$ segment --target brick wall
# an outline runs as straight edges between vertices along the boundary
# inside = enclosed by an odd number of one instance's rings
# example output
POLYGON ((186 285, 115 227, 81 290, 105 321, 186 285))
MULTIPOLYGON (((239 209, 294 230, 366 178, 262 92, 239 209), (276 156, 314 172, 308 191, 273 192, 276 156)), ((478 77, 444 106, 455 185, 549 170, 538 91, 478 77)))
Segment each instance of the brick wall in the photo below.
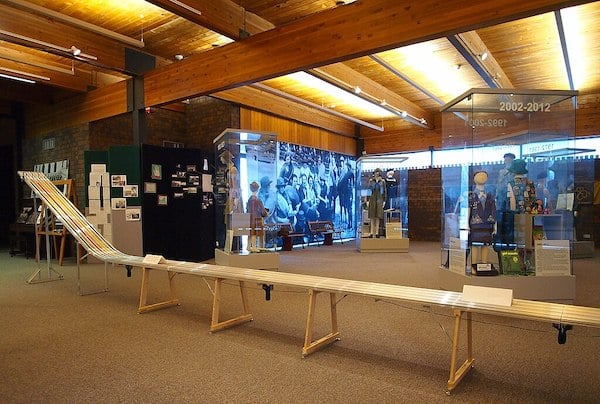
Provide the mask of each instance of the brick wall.
POLYGON ((36 164, 47 163, 64 160, 69 160, 69 176, 74 179, 78 198, 78 208, 83 209, 84 204, 83 197, 84 193, 83 164, 84 166, 83 151, 90 149, 89 138, 89 129, 90 125, 86 123, 48 133, 41 137, 31 137, 23 139, 23 170, 32 170, 36 164), (42 150, 42 139, 48 137, 55 137, 55 148, 50 150, 42 150))
POLYGON ((240 107, 231 103, 210 97, 200 97, 195 99, 191 100, 187 108, 187 126, 188 140, 185 147, 198 148, 209 150, 213 150, 213 140, 226 128, 240 128, 240 107))
POLYGON ((133 140, 132 123, 132 117, 131 113, 127 113, 96 121, 90 123, 90 150, 107 150, 111 146, 127 145, 132 144, 133 140))
POLYGON ((410 239, 421 241, 441 241, 441 216, 442 208, 441 169, 434 169, 408 170, 408 235, 410 239))

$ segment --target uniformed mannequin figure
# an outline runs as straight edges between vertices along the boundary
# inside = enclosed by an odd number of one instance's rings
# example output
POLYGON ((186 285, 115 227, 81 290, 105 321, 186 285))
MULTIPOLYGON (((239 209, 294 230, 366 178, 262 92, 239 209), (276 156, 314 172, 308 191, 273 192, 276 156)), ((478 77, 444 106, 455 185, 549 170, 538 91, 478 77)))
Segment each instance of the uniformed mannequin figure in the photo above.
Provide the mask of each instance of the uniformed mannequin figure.
POLYGON ((368 212, 370 221, 370 237, 378 237, 380 222, 383 217, 383 210, 384 210, 387 193, 385 180, 381 175, 381 169, 376 168, 373 177, 369 179, 369 186, 371 193, 369 200, 368 212))
POLYGON ((488 258, 488 250, 487 246, 492 244, 496 221, 496 203, 493 195, 485 190, 485 185, 488 179, 488 174, 484 171, 476 171, 473 177, 474 186, 473 191, 469 193, 469 220, 471 251, 471 263, 486 263, 488 258))
POLYGON ((243 213, 243 203, 241 197, 241 192, 238 169, 235 167, 232 154, 226 150, 221 156, 221 162, 227 166, 226 177, 228 192, 228 196, 225 209, 225 215, 233 213, 243 213))
POLYGON ((254 180, 250 185, 250 189, 252 193, 247 203, 247 211, 250 215, 250 233, 248 245, 248 251, 253 252, 259 251, 259 247, 264 247, 264 218, 268 216, 268 212, 264 207, 262 201, 258 198, 257 193, 259 189, 259 184, 254 180))

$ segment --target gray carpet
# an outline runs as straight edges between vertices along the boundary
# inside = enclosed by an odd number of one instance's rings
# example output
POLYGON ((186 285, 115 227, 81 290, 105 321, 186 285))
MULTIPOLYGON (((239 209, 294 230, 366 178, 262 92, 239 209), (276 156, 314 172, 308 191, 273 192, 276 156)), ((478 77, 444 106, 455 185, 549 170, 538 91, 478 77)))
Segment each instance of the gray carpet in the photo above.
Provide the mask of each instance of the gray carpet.
MULTIPOLYGON (((109 293, 78 297, 74 259, 67 259, 63 267, 55 267, 65 275, 62 281, 31 285, 24 282, 37 266, 33 260, 0 251, 0 401, 8 403, 53 402, 139 402, 152 403, 173 402, 298 403, 331 402, 337 403, 458 402, 600 402, 600 330, 575 327, 564 346, 556 344, 556 333, 549 324, 474 314, 474 346, 475 368, 449 398, 445 393, 450 358, 452 321, 450 309, 387 302, 351 296, 340 299, 338 314, 342 340, 306 358, 301 357, 308 299, 305 291, 277 287, 271 301, 266 302, 260 285, 247 285, 254 322, 210 335, 211 292, 202 278, 180 275, 176 279, 181 306, 140 315, 136 312, 139 296, 140 272, 135 268, 130 279, 122 268, 111 269, 109 293)), ((439 261, 439 244, 412 242, 409 254, 360 254, 351 243, 326 247, 313 247, 281 253, 281 271, 293 272, 435 288, 439 261)), ((599 258, 574 260, 574 271, 577 277, 577 304, 600 307, 600 262, 599 258)), ((231 282, 226 284, 222 316, 239 313, 239 292, 231 282)), ((102 285, 102 265, 84 265, 84 286, 91 289, 102 285)), ((155 300, 167 296, 166 274, 152 273, 150 297, 155 300)), ((327 296, 320 296, 315 337, 328 331, 327 296)))

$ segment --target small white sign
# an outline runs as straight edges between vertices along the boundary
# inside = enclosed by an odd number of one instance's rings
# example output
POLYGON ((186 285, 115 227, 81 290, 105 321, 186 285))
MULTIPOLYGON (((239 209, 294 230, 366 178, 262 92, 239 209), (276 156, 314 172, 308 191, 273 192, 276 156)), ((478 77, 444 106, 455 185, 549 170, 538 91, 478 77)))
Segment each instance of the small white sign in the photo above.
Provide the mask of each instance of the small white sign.
POLYGON ((163 263, 164 259, 164 257, 160 255, 147 254, 144 258, 143 261, 144 264, 158 264, 163 263))
POLYGON ((512 306, 513 290, 509 289, 486 287, 470 285, 464 285, 463 290, 462 301, 494 305, 507 306, 512 306))

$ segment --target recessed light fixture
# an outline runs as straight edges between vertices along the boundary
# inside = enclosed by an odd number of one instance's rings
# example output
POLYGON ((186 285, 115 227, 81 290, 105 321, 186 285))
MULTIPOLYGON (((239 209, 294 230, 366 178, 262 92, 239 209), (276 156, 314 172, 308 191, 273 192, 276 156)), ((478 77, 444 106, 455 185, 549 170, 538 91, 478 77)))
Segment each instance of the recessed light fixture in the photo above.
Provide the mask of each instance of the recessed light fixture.
POLYGON ((71 53, 75 56, 79 56, 81 54, 81 50, 75 46, 73 44, 70 49, 71 53))
POLYGON ((481 60, 484 61, 488 58, 489 55, 487 51, 484 51, 480 56, 481 60))
POLYGON ((184 56, 181 54, 176 54, 175 57, 176 60, 180 61, 184 59, 184 56))
POLYGON ((355 86, 357 87, 354 87, 354 93, 356 94, 360 94, 362 91, 360 87, 359 86, 355 86))

